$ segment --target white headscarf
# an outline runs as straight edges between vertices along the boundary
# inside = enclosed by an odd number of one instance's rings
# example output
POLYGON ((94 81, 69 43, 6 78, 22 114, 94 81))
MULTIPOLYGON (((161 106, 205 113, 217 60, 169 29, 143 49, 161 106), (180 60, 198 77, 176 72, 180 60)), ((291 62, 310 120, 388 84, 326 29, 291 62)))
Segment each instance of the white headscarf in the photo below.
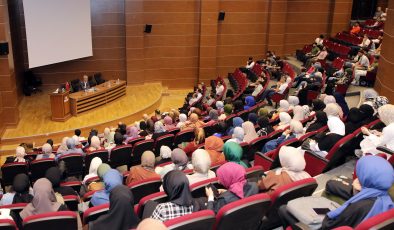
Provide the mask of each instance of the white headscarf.
POLYGON ((331 103, 336 103, 336 100, 334 96, 330 95, 326 95, 324 98, 324 103, 327 105, 331 103))
POLYGON ((280 106, 278 110, 280 112, 288 112, 290 106, 288 101, 286 100, 280 100, 279 105, 280 106))
POLYGON ((51 154, 52 152, 52 146, 50 144, 46 143, 42 146, 42 152, 45 154, 51 154))
POLYGON ((25 162, 24 156, 26 155, 25 148, 24 148, 20 146, 19 145, 16 149, 16 157, 14 161, 17 162, 25 162))
POLYGON ((302 123, 296 120, 291 120, 290 125, 290 129, 296 136, 298 138, 303 135, 304 131, 302 123))
POLYGON ((290 96, 288 97, 288 101, 290 105, 291 110, 293 108, 295 108, 293 107, 299 104, 299 98, 296 96, 290 96))
POLYGON ((379 96, 377 92, 373 89, 368 89, 364 90, 364 98, 365 100, 372 99, 377 98, 375 97, 379 96))
POLYGON ((324 110, 323 110, 327 115, 327 117, 332 116, 339 117, 340 112, 339 107, 336 103, 331 103, 327 105, 326 106, 324 110))
POLYGON ((161 121, 157 121, 154 125, 154 132, 157 133, 161 133, 166 132, 166 128, 165 130, 163 123, 161 121))
POLYGON ((166 159, 171 158, 171 155, 172 151, 168 146, 164 146, 164 145, 160 147, 160 155, 162 159, 166 159))
POLYGON ((97 157, 94 157, 91 162, 89 168, 89 174, 84 177, 83 183, 85 183, 88 179, 98 176, 97 174, 97 170, 98 168, 102 163, 102 162, 101 158, 97 157))
POLYGON ((343 136, 345 135, 345 124, 341 121, 339 117, 333 116, 329 116, 328 119, 327 123, 330 133, 334 133, 343 136))
POLYGON ((192 163, 194 171, 201 174, 206 174, 208 177, 208 173, 211 165, 211 159, 207 151, 203 149, 198 149, 194 151, 192 155, 192 163))
POLYGON ((249 121, 247 121, 243 123, 242 126, 243 129, 245 134, 243 141, 248 143, 257 138, 258 136, 255 130, 253 123, 249 121))
POLYGON ((91 136, 91 142, 90 147, 91 147, 97 150, 100 149, 100 141, 98 137, 97 136, 93 136, 92 138, 91 136))
POLYGON ((308 174, 308 173, 304 171, 306 164, 306 160, 305 162, 304 156, 300 150, 296 148, 287 146, 282 146, 279 151, 279 155, 280 161, 282 168, 276 170, 276 175, 280 175, 282 171, 285 171, 289 176, 292 180, 293 182, 312 177, 308 174))
POLYGON ((301 121, 301 120, 305 119, 305 111, 303 107, 299 105, 298 105, 294 107, 293 112, 293 120, 301 121))
POLYGON ((288 125, 289 125, 289 124, 291 120, 291 116, 286 112, 281 112, 279 113, 279 117, 280 123, 279 121, 279 126, 288 125))
POLYGON ((394 123, 394 105, 388 104, 382 106, 378 109, 378 113, 381 121, 387 126, 393 123, 394 123))
POLYGON ((182 114, 179 115, 179 121, 176 127, 180 128, 184 123, 185 125, 185 123, 187 120, 187 115, 186 115, 182 113, 182 114))
POLYGON ((231 140, 238 143, 242 143, 244 139, 244 135, 245 135, 243 128, 239 127, 235 127, 233 133, 232 137, 234 138, 230 139, 231 140))
POLYGON ((68 150, 67 143, 68 137, 64 137, 62 140, 62 142, 58 149, 57 148, 57 153, 62 153, 68 150))
POLYGON ((220 110, 224 108, 224 105, 222 101, 217 101, 216 104, 215 103, 217 109, 220 110))

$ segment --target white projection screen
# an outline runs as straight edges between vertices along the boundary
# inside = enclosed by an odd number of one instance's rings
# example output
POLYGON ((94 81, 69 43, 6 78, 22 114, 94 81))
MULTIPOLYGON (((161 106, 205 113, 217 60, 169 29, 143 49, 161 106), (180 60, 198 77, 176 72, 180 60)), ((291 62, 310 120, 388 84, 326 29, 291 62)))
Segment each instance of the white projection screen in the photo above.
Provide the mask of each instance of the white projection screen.
POLYGON ((91 19, 90 0, 23 0, 24 15, 25 19, 29 66, 31 68, 57 63, 80 58, 91 56, 93 55, 92 48, 91 19))

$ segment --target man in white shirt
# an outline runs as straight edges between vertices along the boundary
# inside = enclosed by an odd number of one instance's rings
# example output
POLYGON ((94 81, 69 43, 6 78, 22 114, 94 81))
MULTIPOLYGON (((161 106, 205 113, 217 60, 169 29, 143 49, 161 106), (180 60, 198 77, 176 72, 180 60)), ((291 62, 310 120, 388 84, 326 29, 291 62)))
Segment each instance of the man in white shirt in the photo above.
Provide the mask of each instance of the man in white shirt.
POLYGON ((216 96, 221 96, 224 90, 224 86, 222 85, 221 81, 218 81, 216 88, 216 96))
POLYGON ((256 97, 260 92, 263 88, 263 83, 262 81, 258 81, 258 83, 253 92, 252 91, 252 96, 256 97))
POLYGON ((365 55, 365 51, 363 50, 362 50, 359 52, 361 55, 359 59, 357 63, 356 61, 354 68, 357 69, 367 69, 369 66, 370 65, 368 57, 365 55))
POLYGON ((320 36, 315 39, 315 43, 318 45, 319 45, 323 46, 324 36, 322 33, 320 36))
POLYGON ((358 45, 359 47, 364 48, 368 48, 371 42, 372 41, 368 38, 367 34, 364 34, 363 40, 361 44, 358 45))
POLYGON ((261 100, 262 102, 265 98, 271 107, 272 105, 271 97, 276 93, 283 94, 288 87, 290 82, 291 82, 291 78, 287 76, 283 76, 280 80, 277 85, 272 88, 268 89, 266 89, 263 93, 261 97, 261 100))
POLYGON ((245 67, 248 69, 254 68, 253 67, 255 63, 253 60, 253 57, 249 57, 248 61, 247 62, 245 67))

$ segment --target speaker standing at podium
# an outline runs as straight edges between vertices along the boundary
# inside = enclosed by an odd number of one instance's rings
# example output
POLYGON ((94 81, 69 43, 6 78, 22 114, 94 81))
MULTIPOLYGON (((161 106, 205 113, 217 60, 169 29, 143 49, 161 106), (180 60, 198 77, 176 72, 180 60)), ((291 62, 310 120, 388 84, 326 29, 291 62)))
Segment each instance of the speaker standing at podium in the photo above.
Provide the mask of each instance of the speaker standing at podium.
POLYGON ((90 89, 90 85, 88 80, 88 76, 86 75, 83 76, 83 81, 80 81, 80 86, 81 90, 85 91, 86 90, 90 89))

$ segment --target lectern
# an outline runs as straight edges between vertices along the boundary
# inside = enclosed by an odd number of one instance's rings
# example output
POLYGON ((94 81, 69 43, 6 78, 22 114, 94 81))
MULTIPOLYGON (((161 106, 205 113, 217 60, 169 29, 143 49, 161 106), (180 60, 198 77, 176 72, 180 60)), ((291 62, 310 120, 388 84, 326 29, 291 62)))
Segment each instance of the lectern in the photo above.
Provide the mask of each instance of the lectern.
POLYGON ((70 110, 70 104, 69 93, 67 90, 66 92, 54 93, 50 93, 51 109, 52 114, 51 118, 53 121, 57 121, 61 122, 65 121, 71 117, 70 110))

